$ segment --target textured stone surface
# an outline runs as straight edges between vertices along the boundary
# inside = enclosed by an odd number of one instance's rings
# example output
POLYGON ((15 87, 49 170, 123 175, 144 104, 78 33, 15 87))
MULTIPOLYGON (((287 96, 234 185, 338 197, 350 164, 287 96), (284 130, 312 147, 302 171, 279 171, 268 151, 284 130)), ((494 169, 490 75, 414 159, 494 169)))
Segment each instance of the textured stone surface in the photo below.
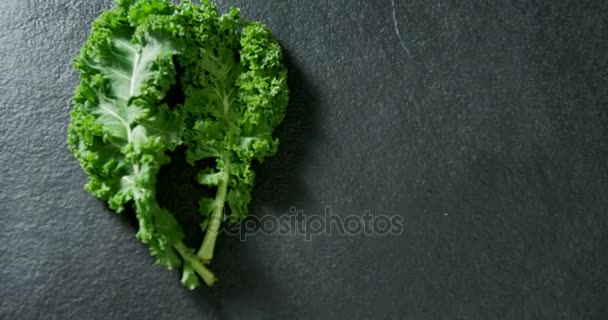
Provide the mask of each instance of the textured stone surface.
POLYGON ((608 176, 608 4, 604 1, 513 1, 476 3, 469 1, 320 1, 220 1, 220 6, 237 5, 247 17, 264 21, 274 30, 288 53, 293 95, 290 113, 279 133, 283 143, 279 155, 260 170, 253 211, 256 215, 285 213, 294 205, 309 214, 322 214, 324 206, 331 206, 336 214, 398 214, 404 218, 405 230, 399 237, 362 237, 326 236, 307 241, 297 236, 255 236, 244 242, 223 238, 214 267, 222 281, 217 287, 190 292, 179 286, 179 274, 156 267, 127 219, 110 213, 105 206, 82 190, 86 177, 66 148, 65 137, 71 94, 77 78, 69 63, 86 38, 90 22, 111 3, 107 0, 2 0, 0 4, 0 319, 582 319, 607 318, 608 176))

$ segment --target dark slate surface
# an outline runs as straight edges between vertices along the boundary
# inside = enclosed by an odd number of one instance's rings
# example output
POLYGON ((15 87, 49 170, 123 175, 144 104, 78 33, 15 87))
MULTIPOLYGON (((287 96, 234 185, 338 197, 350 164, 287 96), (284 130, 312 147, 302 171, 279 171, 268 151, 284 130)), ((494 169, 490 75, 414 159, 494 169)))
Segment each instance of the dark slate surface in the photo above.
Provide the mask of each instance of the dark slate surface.
MULTIPOLYGON (((287 51, 291 74, 292 102, 289 115, 278 134, 283 142, 279 155, 260 170, 253 211, 256 215, 287 213, 293 205, 311 215, 322 215, 324 206, 331 206, 336 214, 399 214, 405 227, 401 237, 325 236, 306 241, 300 236, 255 236, 244 242, 223 238, 213 267, 223 281, 216 288, 190 292, 179 286, 179 274, 155 266, 145 247, 134 238, 135 230, 127 218, 115 215, 82 189, 86 178, 64 143, 72 90, 78 80, 69 63, 86 38, 90 22, 111 3, 107 0, 2 0, 0 8, 0 319, 548 319, 606 319, 608 315, 607 271, 608 223, 608 3, 604 1, 487 1, 473 5, 471 1, 335 1, 220 1, 221 8, 235 3, 247 17, 264 21, 274 30, 287 51)), ((188 207, 193 205, 187 181, 174 184, 182 192, 174 195, 188 207)))

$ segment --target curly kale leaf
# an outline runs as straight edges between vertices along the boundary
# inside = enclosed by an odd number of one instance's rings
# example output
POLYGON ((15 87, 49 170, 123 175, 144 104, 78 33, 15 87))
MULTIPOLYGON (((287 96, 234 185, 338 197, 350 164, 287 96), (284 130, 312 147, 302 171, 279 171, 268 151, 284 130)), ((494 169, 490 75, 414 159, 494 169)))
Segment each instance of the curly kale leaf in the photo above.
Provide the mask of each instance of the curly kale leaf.
POLYGON ((199 276, 208 286, 217 280, 206 265, 212 260, 216 238, 223 220, 237 222, 247 215, 255 175, 251 168, 253 161, 261 162, 276 152, 279 141, 272 137, 272 131, 283 119, 288 97, 285 69, 283 65, 281 48, 265 25, 244 21, 236 8, 224 15, 219 15, 215 6, 206 0, 199 6, 184 0, 179 6, 164 0, 117 0, 116 9, 104 12, 93 25, 88 41, 73 63, 80 76, 80 83, 76 89, 68 134, 68 146, 89 176, 88 191, 109 203, 111 209, 121 213, 126 207, 133 207, 139 222, 137 237, 149 246, 158 263, 170 269, 183 266, 182 283, 191 289, 199 285, 199 276), (203 158, 215 158, 217 167, 202 169, 196 178, 199 183, 218 189, 215 199, 200 199, 200 211, 204 219, 202 226, 205 238, 197 254, 182 243, 183 233, 173 214, 157 204, 156 197, 156 177, 161 166, 171 161, 167 154, 181 144, 186 147, 188 160, 192 165, 203 158), (178 84, 185 98, 183 105, 168 105, 166 97, 170 89, 178 84), (226 202, 229 211, 225 216, 226 202))
POLYGON ((272 130, 283 120, 288 97, 286 80, 287 74, 282 62, 282 49, 267 28, 259 23, 250 23, 241 19, 238 10, 232 9, 229 13, 216 19, 210 19, 203 14, 194 20, 206 21, 205 29, 216 30, 211 35, 206 32, 196 33, 201 36, 191 39, 191 48, 196 48, 195 52, 182 58, 189 67, 183 77, 182 83, 188 83, 184 108, 188 114, 185 134, 188 161, 193 164, 200 159, 214 158, 217 165, 215 170, 206 169, 198 174, 200 184, 217 187, 216 199, 203 199, 199 210, 205 219, 202 227, 206 231, 203 243, 197 254, 203 261, 211 261, 220 224, 225 220, 236 223, 247 215, 254 179, 254 173, 251 167, 254 161, 260 162, 277 152, 278 140, 272 137, 272 130))

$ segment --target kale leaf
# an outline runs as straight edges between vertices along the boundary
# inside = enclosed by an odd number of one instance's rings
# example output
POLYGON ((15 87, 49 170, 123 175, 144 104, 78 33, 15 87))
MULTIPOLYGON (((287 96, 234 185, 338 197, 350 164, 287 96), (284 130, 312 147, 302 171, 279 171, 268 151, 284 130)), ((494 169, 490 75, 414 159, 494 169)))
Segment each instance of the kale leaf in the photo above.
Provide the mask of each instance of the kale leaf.
POLYGON ((215 5, 205 0, 199 5, 184 0, 177 6, 166 0, 117 0, 115 9, 106 11, 94 22, 87 42, 73 63, 81 78, 75 92, 68 134, 68 146, 90 178, 85 188, 120 214, 127 207, 134 207, 139 226, 137 237, 148 245, 158 264, 170 269, 182 267, 182 283, 191 290, 199 285, 199 277, 209 286, 217 280, 208 267, 213 257, 216 239, 222 223, 237 223, 247 216, 254 181, 253 162, 262 162, 277 151, 278 140, 272 136, 273 129, 283 120, 288 100, 287 73, 282 61, 282 49, 264 24, 243 20, 236 8, 220 16, 215 5), (201 229, 206 235, 198 252, 182 243, 184 235, 173 213, 159 206, 156 200, 156 177, 160 168, 171 160, 167 153, 183 145, 186 149, 187 160, 192 165, 203 159, 213 158, 217 166, 202 169, 196 177, 198 183, 217 189, 215 198, 201 198, 199 211, 203 218, 201 229), (170 103, 166 96, 176 87, 184 98, 182 103, 170 103))

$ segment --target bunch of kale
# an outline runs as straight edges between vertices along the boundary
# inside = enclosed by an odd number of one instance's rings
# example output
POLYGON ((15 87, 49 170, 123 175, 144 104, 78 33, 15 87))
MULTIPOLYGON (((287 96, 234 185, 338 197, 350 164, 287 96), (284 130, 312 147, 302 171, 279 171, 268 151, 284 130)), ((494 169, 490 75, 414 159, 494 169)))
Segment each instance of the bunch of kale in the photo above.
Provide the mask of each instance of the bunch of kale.
POLYGON ((106 11, 94 22, 90 36, 74 64, 81 77, 76 90, 68 135, 68 146, 90 178, 86 188, 92 194, 106 201, 113 210, 121 213, 127 205, 134 207, 139 224, 138 238, 148 245, 158 264, 170 269, 183 267, 182 283, 189 288, 198 287, 199 275, 208 286, 217 279, 207 267, 212 259, 216 238, 223 221, 237 222, 247 215, 254 175, 251 166, 254 161, 260 162, 277 151, 278 140, 272 137, 272 130, 283 120, 288 99, 287 74, 283 64, 281 47, 263 24, 243 20, 235 8, 220 16, 215 6, 206 0, 200 6, 184 0, 179 6, 165 0, 117 0, 115 9, 106 11), (182 243, 184 235, 173 214, 157 204, 156 197, 156 177, 160 168, 171 160, 167 153, 181 145, 185 147, 188 162, 193 165, 201 159, 215 158, 215 167, 202 169, 195 179, 200 183, 217 189, 215 198, 200 199, 200 214, 205 218, 201 228, 206 233, 201 247, 197 252, 182 243), (182 103, 172 103, 167 94, 177 89, 184 98, 182 103))

